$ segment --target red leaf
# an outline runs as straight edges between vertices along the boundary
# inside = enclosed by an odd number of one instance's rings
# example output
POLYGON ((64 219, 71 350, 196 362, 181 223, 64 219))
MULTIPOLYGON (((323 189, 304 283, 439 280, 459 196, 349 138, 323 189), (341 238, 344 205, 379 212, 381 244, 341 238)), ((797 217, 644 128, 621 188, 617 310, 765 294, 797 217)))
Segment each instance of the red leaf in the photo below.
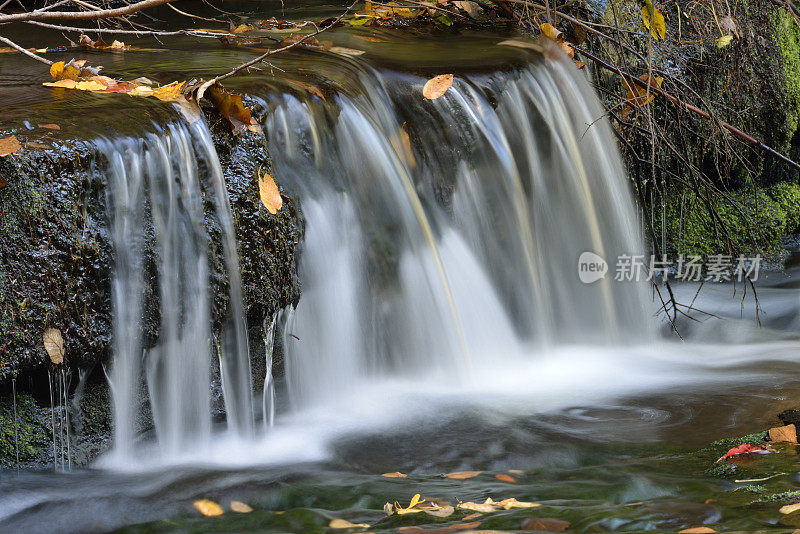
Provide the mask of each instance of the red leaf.
POLYGON ((732 457, 744 454, 769 454, 771 451, 763 447, 746 443, 741 445, 734 447, 727 451, 726 454, 719 458, 717 461, 720 461, 732 457))

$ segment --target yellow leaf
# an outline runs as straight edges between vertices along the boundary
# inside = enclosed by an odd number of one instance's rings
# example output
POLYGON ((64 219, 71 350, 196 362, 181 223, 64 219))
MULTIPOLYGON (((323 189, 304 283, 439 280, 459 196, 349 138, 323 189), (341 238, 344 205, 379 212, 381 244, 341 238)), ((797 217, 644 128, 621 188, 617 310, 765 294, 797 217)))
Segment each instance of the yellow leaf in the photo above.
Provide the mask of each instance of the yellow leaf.
POLYGON ((368 524, 355 524, 343 519, 337 519, 330 520, 329 527, 335 529, 363 528, 368 528, 371 526, 368 524))
POLYGON ((439 75, 427 81, 423 88, 423 96, 428 99, 436 99, 442 96, 453 84, 454 74, 442 74, 444 75, 439 75))
POLYGON ((251 31, 255 28, 251 25, 243 24, 238 25, 233 31, 233 33, 239 34, 240 33, 244 33, 250 31, 251 31))
POLYGON ((447 478, 461 480, 473 478, 481 474, 483 471, 462 471, 460 472, 455 472, 449 473, 445 475, 447 478))
POLYGON ((177 82, 177 81, 158 88, 152 91, 152 95, 162 101, 171 101, 175 100, 182 95, 182 90, 186 82, 177 82))
POLYGON ((787 505, 780 508, 779 511, 782 514, 790 514, 796 511, 800 510, 800 503, 796 503, 796 504, 787 505))
POLYGON ((716 44, 717 48, 723 48, 731 44, 733 37, 732 35, 726 35, 717 39, 716 44))
MULTIPOLYGON (((4 138, 0 138, 0 157, 4 157, 9 155, 21 149, 21 145, 18 139, 14 136, 4 138)), ((45 339, 47 334, 45 333, 45 339)))
POLYGON ((496 504, 507 510, 514 508, 530 508, 539 507, 542 505, 540 503, 526 502, 522 501, 518 501, 514 498, 510 498, 497 502, 496 504))
POLYGON ((80 81, 76 84, 75 88, 79 90, 90 91, 102 91, 106 89, 106 86, 96 81, 80 81))
POLYGON ((55 80, 61 79, 59 78, 64 69, 64 61, 59 61, 61 62, 56 62, 51 65, 50 70, 51 77, 55 80))
POLYGON ((381 476, 389 478, 404 478, 408 475, 406 475, 400 472, 393 472, 391 473, 385 473, 381 475, 381 476))
POLYGON ((663 14, 657 9, 656 9, 651 0, 645 0, 645 4, 642 6, 641 11, 644 24, 650 31, 653 38, 657 40, 665 38, 666 26, 663 14))
POLYGON ((709 527, 693 527, 695 528, 690 528, 679 531, 679 534, 713 534, 719 532, 709 527))
POLYGON ((230 509, 235 512, 240 513, 249 513, 253 511, 253 508, 248 505, 244 503, 239 501, 234 500, 230 502, 230 509))
POLYGON ((142 85, 140 86, 135 86, 132 90, 127 92, 130 96, 135 96, 148 97, 153 95, 154 91, 153 89, 147 86, 142 85))
MULTIPOLYGON (((626 101, 627 105, 645 106, 654 100, 654 93, 652 89, 649 91, 632 82, 624 80, 627 92, 626 101)), ((640 79, 651 87, 656 87, 660 88, 664 79, 660 77, 655 77, 651 79, 647 75, 643 75, 638 78, 640 79)))
POLYGON ((203 515, 209 517, 214 517, 222 515, 224 513, 222 509, 218 504, 213 501, 206 499, 194 501, 193 506, 203 515))
POLYGON ((412 508, 421 502, 421 495, 419 494, 415 494, 412 498, 408 507, 408 508, 412 508))
POLYGON ((259 195, 262 203, 270 214, 275 214, 281 209, 283 201, 274 179, 266 172, 262 174, 259 168, 258 175, 259 195))
POLYGON ((563 41, 563 33, 550 24, 549 23, 545 23, 540 25, 540 30, 543 35, 554 41, 558 42, 563 41))
POLYGON ((110 46, 109 47, 109 48, 119 50, 124 50, 127 48, 124 42, 118 41, 119 40, 114 40, 110 46))
POLYGON ((61 79, 54 82, 47 82, 43 83, 44 86, 53 87, 74 89, 78 83, 74 80, 65 79, 61 79))
POLYGON ((61 331, 55 328, 49 328, 44 332, 43 339, 44 347, 52 363, 57 365, 63 363, 64 357, 64 343, 61 331))

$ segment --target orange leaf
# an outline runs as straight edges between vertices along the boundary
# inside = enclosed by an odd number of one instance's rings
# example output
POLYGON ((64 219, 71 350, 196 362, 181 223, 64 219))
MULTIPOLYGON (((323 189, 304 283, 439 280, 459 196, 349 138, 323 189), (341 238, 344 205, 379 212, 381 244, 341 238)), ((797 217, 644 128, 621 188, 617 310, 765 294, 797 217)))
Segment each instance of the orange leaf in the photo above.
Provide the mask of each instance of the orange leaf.
POLYGON ((452 479, 461 480, 473 478, 483 473, 480 471, 462 471, 460 472, 452 472, 445 475, 448 478, 452 479))
POLYGON ((784 442, 797 443, 797 432, 794 423, 786 426, 771 428, 769 431, 770 440, 774 442, 784 442))
POLYGON ((381 475, 381 476, 389 478, 404 478, 408 476, 400 472, 393 472, 391 473, 385 473, 381 475))
POLYGON ((428 99, 436 99, 442 96, 452 86, 454 78, 454 74, 442 74, 444 75, 439 75, 427 81, 423 88, 423 96, 428 99))
POLYGON ((516 483, 516 481, 512 476, 505 474, 498 474, 494 477, 498 480, 505 482, 512 483, 516 483))
POLYGON ((4 138, 0 138, 0 157, 4 157, 9 155, 21 149, 22 148, 18 140, 15 136, 11 136, 4 138))
POLYGON ((152 91, 152 95, 162 101, 173 101, 182 95, 183 88, 186 82, 177 82, 177 81, 158 88, 152 91))
POLYGON ((274 215, 281 209, 283 201, 278 188, 273 178, 267 173, 261 173, 259 168, 258 174, 259 194, 262 203, 268 211, 270 213, 274 215))
POLYGON ((214 517, 222 515, 224 513, 222 509, 218 504, 213 501, 207 499, 203 499, 194 502, 193 505, 201 514, 207 517, 214 517))

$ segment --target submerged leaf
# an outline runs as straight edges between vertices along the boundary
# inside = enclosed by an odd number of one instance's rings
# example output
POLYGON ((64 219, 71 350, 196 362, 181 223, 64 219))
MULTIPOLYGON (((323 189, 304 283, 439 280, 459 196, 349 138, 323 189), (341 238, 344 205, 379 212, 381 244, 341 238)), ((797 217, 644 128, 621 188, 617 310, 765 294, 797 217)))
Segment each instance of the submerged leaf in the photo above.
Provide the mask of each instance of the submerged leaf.
POLYGON ((363 528, 368 528, 371 526, 368 524, 355 524, 343 519, 336 518, 330 521, 329 527, 335 529, 363 528))
POLYGON ((448 478, 452 479, 461 480, 473 478, 483 473, 480 471, 461 471, 459 472, 452 472, 445 475, 448 478))
POLYGON ((494 477, 498 480, 505 482, 512 483, 516 483, 516 478, 515 480, 512 476, 505 474, 498 474, 494 477))
POLYGON ((400 472, 392 472, 390 473, 383 473, 381 476, 388 478, 404 478, 408 476, 400 472))
POLYGON ((786 505, 780 508, 779 511, 782 514, 790 514, 796 511, 800 510, 800 503, 794 503, 796 504, 786 505))
POLYGON ((222 515, 224 513, 220 505, 215 502, 208 499, 203 499, 201 500, 194 501, 193 506, 203 515, 207 517, 214 517, 222 515))
POLYGON ((524 521, 521 526, 522 530, 554 532, 560 532, 565 531, 570 527, 570 522, 554 518, 536 518, 530 518, 524 521))
POLYGON ((692 528, 685 529, 679 531, 679 534, 713 534, 719 532, 709 527, 694 527, 692 528))
POLYGON ((452 86, 454 78, 454 74, 442 74, 444 75, 439 75, 427 81, 423 88, 423 96, 428 99, 436 99, 444 95, 447 90, 452 86))
POLYGON ((250 513, 254 509, 245 503, 238 501, 234 500, 230 502, 230 509, 235 512, 240 513, 250 513))

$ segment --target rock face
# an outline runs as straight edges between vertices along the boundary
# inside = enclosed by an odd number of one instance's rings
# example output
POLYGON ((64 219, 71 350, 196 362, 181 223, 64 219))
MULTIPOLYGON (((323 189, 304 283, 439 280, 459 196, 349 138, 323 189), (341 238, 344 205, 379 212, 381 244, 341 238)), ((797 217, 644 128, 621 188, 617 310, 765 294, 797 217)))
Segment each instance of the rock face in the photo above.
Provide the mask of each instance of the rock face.
MULTIPOLYGON (((38 413, 34 404, 47 405, 47 373, 64 370, 73 377, 71 393, 75 391, 78 373, 84 377, 95 376, 94 385, 105 388, 97 363, 109 361, 112 337, 111 296, 110 292, 113 261, 105 204, 104 160, 88 140, 66 141, 53 149, 26 149, 0 160, 0 174, 8 184, 0 189, 0 388, 0 399, 9 400, 11 377, 19 377, 16 389, 24 395, 25 423, 50 432, 49 413, 38 413), (65 348, 64 367, 51 364, 43 343, 43 333, 50 327, 61 330, 65 348)), ((284 208, 271 216, 259 201, 255 168, 269 169, 269 158, 262 138, 255 136, 233 137, 225 120, 208 112, 209 124, 225 177, 234 217, 248 327, 255 336, 266 317, 300 298, 295 254, 303 229, 294 200, 284 197, 284 208)), ((213 324, 216 330, 228 307, 221 243, 212 217, 205 217, 208 222, 213 324)), ((107 395, 93 394, 98 406, 85 407, 103 419, 86 426, 89 432, 108 430, 107 395)), ((156 305, 148 304, 144 319, 145 345, 156 340, 159 321, 156 305)), ((0 466, 8 465, 15 452, 5 439, 0 442, 0 466)), ((35 451, 25 449, 27 457, 36 458, 35 451)), ((52 443, 52 436, 45 436, 41 443, 52 443)), ((147 292, 158 293, 151 283, 147 292)), ((250 343, 257 349, 259 345, 254 338, 250 343)), ((82 424, 77 415, 74 424, 82 424)), ((263 374, 263 353, 260 368, 263 374)))

